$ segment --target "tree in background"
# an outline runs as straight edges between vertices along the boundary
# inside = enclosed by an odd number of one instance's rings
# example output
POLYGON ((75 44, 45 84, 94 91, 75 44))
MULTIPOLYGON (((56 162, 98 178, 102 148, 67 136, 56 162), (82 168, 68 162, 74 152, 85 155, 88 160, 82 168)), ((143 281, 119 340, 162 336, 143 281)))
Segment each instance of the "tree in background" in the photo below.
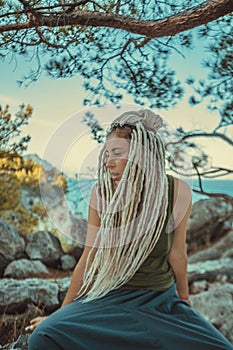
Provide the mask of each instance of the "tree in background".
POLYGON ((39 180, 46 182, 50 182, 51 186, 60 186, 66 191, 66 181, 64 176, 53 168, 48 171, 44 169, 43 164, 37 164, 31 159, 23 157, 23 153, 27 148, 30 139, 29 135, 20 138, 23 126, 27 125, 32 115, 33 110, 30 105, 26 106, 23 103, 19 108, 18 112, 13 117, 10 113, 8 104, 5 108, 0 107, 0 216, 18 228, 23 233, 27 233, 32 231, 34 226, 38 223, 38 219, 44 217, 46 214, 45 210, 40 202, 33 203, 33 197, 40 197, 39 180), (32 198, 31 205, 24 206, 22 202, 22 198, 28 192, 32 198))
MULTIPOLYGON (((232 74, 228 74, 232 67, 232 18, 233 4, 231 0, 206 1, 198 0, 183 0, 178 2, 174 0, 156 1, 97 0, 93 1, 85 0, 50 0, 46 1, 34 0, 1 0, 1 7, 0 46, 2 59, 9 57, 15 61, 19 55, 30 61, 30 67, 35 62, 35 68, 20 82, 27 84, 38 79, 43 69, 52 78, 69 77, 79 73, 84 79, 84 87, 88 94, 83 104, 101 104, 108 100, 117 104, 123 99, 123 91, 132 95, 136 103, 148 105, 152 108, 172 108, 184 94, 184 86, 176 77, 176 73, 170 65, 169 58, 174 51, 179 52, 182 56, 185 49, 191 49, 200 36, 207 43, 209 53, 206 58, 206 66, 209 70, 209 80, 199 82, 200 86, 194 87, 201 100, 210 96, 210 107, 214 103, 220 111, 222 119, 227 116, 232 124, 232 116, 229 116, 232 102, 228 99, 232 85, 232 74), (45 63, 42 65, 42 56, 44 56, 45 63)), ((198 103, 198 99, 192 96, 189 103, 198 103)), ((188 84, 194 84, 194 78, 188 78, 188 84)))
MULTIPOLYGON (((26 125, 28 125, 28 122, 32 115, 33 110, 30 105, 26 106, 23 104, 19 106, 19 111, 13 116, 10 114, 8 105, 6 105, 4 109, 0 104, 0 145, 1 159, 6 155, 19 155, 27 149, 28 142, 30 141, 30 136, 28 135, 19 139, 19 137, 22 131, 21 128, 26 125)), ((4 167, 4 164, 1 164, 1 167, 4 167)))
MULTIPOLYGON (((198 81, 192 76, 187 76, 186 83, 193 88, 193 95, 188 97, 191 106, 207 100, 209 109, 217 109, 219 113, 219 125, 210 133, 198 130, 186 131, 180 127, 181 140, 189 143, 188 147, 195 148, 190 139, 202 136, 221 138, 232 146, 232 140, 223 132, 217 132, 220 127, 233 125, 232 102, 232 89, 233 85, 232 68, 232 45, 233 41, 232 30, 232 18, 233 4, 232 0, 180 0, 151 1, 125 0, 64 0, 18 0, 13 2, 9 0, 1 0, 0 50, 2 59, 9 58, 14 61, 20 56, 30 61, 31 71, 19 82, 26 85, 38 79, 44 70, 51 78, 71 77, 77 74, 84 78, 84 88, 88 92, 83 105, 103 105, 107 100, 117 105, 122 101, 125 92, 131 95, 136 103, 158 109, 170 108, 185 96, 185 83, 177 79, 176 74, 170 63, 171 54, 175 52, 183 56, 186 50, 191 50, 199 40, 206 42, 207 53, 203 63, 208 73, 205 79, 198 81)), ((199 178, 201 191, 201 177, 219 176, 230 173, 232 169, 207 169, 207 156, 203 153, 193 157, 193 166, 199 178)), ((95 138, 101 130, 92 124, 92 131, 95 138)), ((91 122, 87 117, 86 123, 91 122)))
POLYGON ((20 200, 20 183, 15 172, 20 170, 23 166, 22 152, 27 149, 28 142, 30 141, 30 136, 20 137, 22 127, 28 124, 28 120, 32 115, 32 106, 26 106, 22 104, 19 108, 19 110, 14 117, 10 114, 8 105, 4 108, 0 107, 0 198, 1 196, 0 205, 0 210, 4 210, 16 207, 20 200))

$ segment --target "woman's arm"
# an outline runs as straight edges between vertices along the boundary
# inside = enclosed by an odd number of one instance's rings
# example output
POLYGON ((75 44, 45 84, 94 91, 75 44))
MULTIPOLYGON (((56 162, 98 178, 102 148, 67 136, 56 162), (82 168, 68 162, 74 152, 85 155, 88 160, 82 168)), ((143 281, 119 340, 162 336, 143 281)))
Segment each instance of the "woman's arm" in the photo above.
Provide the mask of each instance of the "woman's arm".
MULTIPOLYGON (((76 298, 79 291, 82 285, 84 273, 86 265, 88 255, 91 249, 91 247, 85 247, 83 253, 78 262, 73 272, 71 282, 68 289, 65 297, 63 302, 61 306, 62 307, 70 303, 76 298)), ((94 254, 93 253, 90 262, 91 262, 94 256, 94 254)))
POLYGON ((186 249, 186 227, 189 216, 191 211, 192 205, 192 193, 190 188, 188 184, 181 180, 174 178, 174 207, 173 211, 175 226, 173 240, 171 249, 169 255, 168 260, 173 270, 175 277, 177 289, 178 296, 182 299, 189 299, 189 291, 187 273, 187 269, 188 259, 186 249))

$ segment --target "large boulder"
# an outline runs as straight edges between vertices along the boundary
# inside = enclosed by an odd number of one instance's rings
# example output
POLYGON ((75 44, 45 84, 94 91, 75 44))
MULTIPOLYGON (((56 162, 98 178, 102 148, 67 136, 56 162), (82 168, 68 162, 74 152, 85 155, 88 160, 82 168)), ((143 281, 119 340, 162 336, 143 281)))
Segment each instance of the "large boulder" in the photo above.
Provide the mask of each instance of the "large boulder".
POLYGON ((78 261, 83 253, 83 247, 81 247, 77 244, 75 243, 74 242, 72 246, 70 246, 69 255, 72 255, 76 260, 77 261, 78 261))
POLYGON ((42 262, 38 260, 18 259, 19 260, 12 261, 6 268, 4 272, 4 276, 6 277, 19 278, 23 278, 33 276, 39 276, 43 275, 44 277, 49 274, 49 272, 47 268, 42 262))
POLYGON ((62 304, 62 302, 63 302, 68 289, 71 281, 71 278, 69 277, 66 277, 58 279, 57 278, 56 282, 58 286, 59 290, 58 297, 59 303, 62 304))
POLYGON ((47 310, 52 310, 56 309, 59 305, 58 295, 59 289, 57 283, 53 281, 36 278, 31 278, 23 280, 18 280, 12 279, 4 278, 0 280, 0 311, 9 313, 18 312, 23 312, 26 308, 28 303, 33 303, 42 307, 46 307, 47 310))
POLYGON ((52 186, 48 183, 43 183, 40 187, 42 202, 52 223, 54 228, 60 232, 60 236, 59 237, 64 247, 67 245, 68 249, 64 249, 67 254, 74 244, 83 247, 85 243, 85 239, 87 230, 87 224, 86 220, 81 219, 76 216, 71 210, 65 194, 64 189, 60 186, 52 186))
POLYGON ((218 283, 215 283, 210 286, 208 290, 203 291, 196 295, 192 295, 190 298, 192 303, 192 306, 196 309, 210 322, 219 329, 222 334, 231 342, 233 343, 233 302, 232 304, 233 296, 233 285, 229 283, 222 284, 218 283))
POLYGON ((206 280, 210 282, 219 281, 219 280, 233 282, 233 273, 232 275, 233 267, 233 260, 229 258, 222 258, 224 259, 214 260, 209 260, 191 264, 188 265, 188 278, 190 285, 194 282, 202 280, 206 280))
POLYGON ((33 304, 43 309, 48 313, 53 311, 59 307, 63 301, 71 280, 70 277, 56 279, 54 278, 47 279, 37 278, 30 278, 22 280, 18 280, 11 278, 6 278, 0 279, 0 312, 6 312, 9 314, 17 312, 24 312, 29 304, 33 304))
POLYGON ((18 258, 24 257, 25 255, 24 251, 25 247, 25 242, 23 238, 20 234, 16 227, 15 227, 4 220, 0 218, 0 277, 2 276, 4 271, 6 267, 9 263, 10 262, 18 258))
POLYGON ((32 234, 27 235, 26 253, 31 260, 40 260, 47 265, 52 267, 56 267, 59 263, 59 259, 63 254, 60 242, 57 238, 48 232, 44 231, 39 231, 32 234))
POLYGON ((204 246, 208 246, 212 242, 224 235, 227 231, 232 229, 232 220, 233 202, 221 198, 211 197, 213 198, 204 199, 194 203, 187 225, 187 241, 188 253, 193 252, 204 246))
POLYGON ((227 233, 225 237, 215 243, 210 247, 197 252, 189 256, 189 263, 197 263, 202 261, 211 260, 216 260, 222 258, 233 258, 233 230, 232 230, 228 233, 227 233))
POLYGON ((62 270, 66 271, 68 270, 72 270, 75 266, 77 262, 75 258, 71 255, 67 254, 64 254, 61 258, 61 266, 62 270))
POLYGON ((70 233, 70 237, 73 242, 72 246, 73 246, 74 249, 80 247, 78 248, 83 248, 84 244, 85 245, 87 229, 87 221, 83 219, 79 218, 78 219, 75 215, 71 215, 71 219, 72 223, 70 233))

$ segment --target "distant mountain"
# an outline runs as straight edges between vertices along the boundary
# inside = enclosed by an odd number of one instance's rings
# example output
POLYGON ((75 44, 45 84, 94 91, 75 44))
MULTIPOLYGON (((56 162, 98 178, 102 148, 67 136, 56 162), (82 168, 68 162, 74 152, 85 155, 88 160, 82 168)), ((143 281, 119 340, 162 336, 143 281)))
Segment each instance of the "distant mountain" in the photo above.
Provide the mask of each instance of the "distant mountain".
MULTIPOLYGON (((92 188, 95 181, 96 180, 85 178, 78 179, 73 177, 69 177, 67 174, 63 173, 66 178, 67 184, 67 190, 66 197, 71 211, 74 211, 79 214, 80 217, 87 219, 88 215, 88 207, 92 188)), ((54 167, 59 175, 60 171, 50 163, 44 159, 40 158, 40 156, 36 154, 28 154, 23 156, 23 159, 29 159, 33 160, 36 164, 40 164, 44 167, 46 171, 50 171, 54 167)))

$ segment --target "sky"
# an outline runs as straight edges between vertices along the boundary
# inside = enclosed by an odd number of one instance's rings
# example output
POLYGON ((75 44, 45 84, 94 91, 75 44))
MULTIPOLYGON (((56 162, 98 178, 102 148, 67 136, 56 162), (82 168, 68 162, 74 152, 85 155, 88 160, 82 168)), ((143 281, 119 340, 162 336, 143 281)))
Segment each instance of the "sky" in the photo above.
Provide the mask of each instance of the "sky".
MULTIPOLYGON (((92 141, 87 129, 81 121, 83 114, 88 108, 82 106, 82 101, 86 94, 82 86, 84 80, 77 76, 66 79, 51 79, 44 75, 35 83, 26 88, 18 86, 17 81, 29 70, 31 66, 18 59, 16 68, 8 59, 0 64, 0 75, 1 79, 0 100, 1 105, 9 104, 11 113, 16 112, 21 102, 32 105, 34 111, 28 126, 23 128, 23 135, 30 134, 31 140, 26 153, 35 153, 51 162, 61 170, 72 175, 78 172, 86 173, 85 164, 93 165, 97 162, 99 149, 95 141, 92 141)), ((204 104, 194 107, 190 107, 187 102, 187 96, 182 100, 176 107, 169 110, 163 110, 157 111, 175 128, 181 125, 185 130, 200 129, 211 131, 219 122, 218 112, 209 112, 204 104)), ((200 45, 196 49, 186 53, 184 58, 177 53, 172 54, 171 65, 177 70, 177 76, 181 79, 191 74, 198 78, 207 72, 202 68, 201 61, 206 49, 200 45)), ((217 139, 200 139, 198 142, 205 152, 209 154, 213 166, 219 166, 233 168, 232 149, 227 143, 217 139)), ((101 111, 92 108, 99 116, 100 122, 107 126, 120 112, 131 109, 140 109, 140 105, 135 105, 131 97, 126 95, 120 111, 109 105, 101 111)), ((233 138, 233 127, 226 130, 233 138)), ((225 178, 230 180, 233 176, 229 176, 225 178)))

